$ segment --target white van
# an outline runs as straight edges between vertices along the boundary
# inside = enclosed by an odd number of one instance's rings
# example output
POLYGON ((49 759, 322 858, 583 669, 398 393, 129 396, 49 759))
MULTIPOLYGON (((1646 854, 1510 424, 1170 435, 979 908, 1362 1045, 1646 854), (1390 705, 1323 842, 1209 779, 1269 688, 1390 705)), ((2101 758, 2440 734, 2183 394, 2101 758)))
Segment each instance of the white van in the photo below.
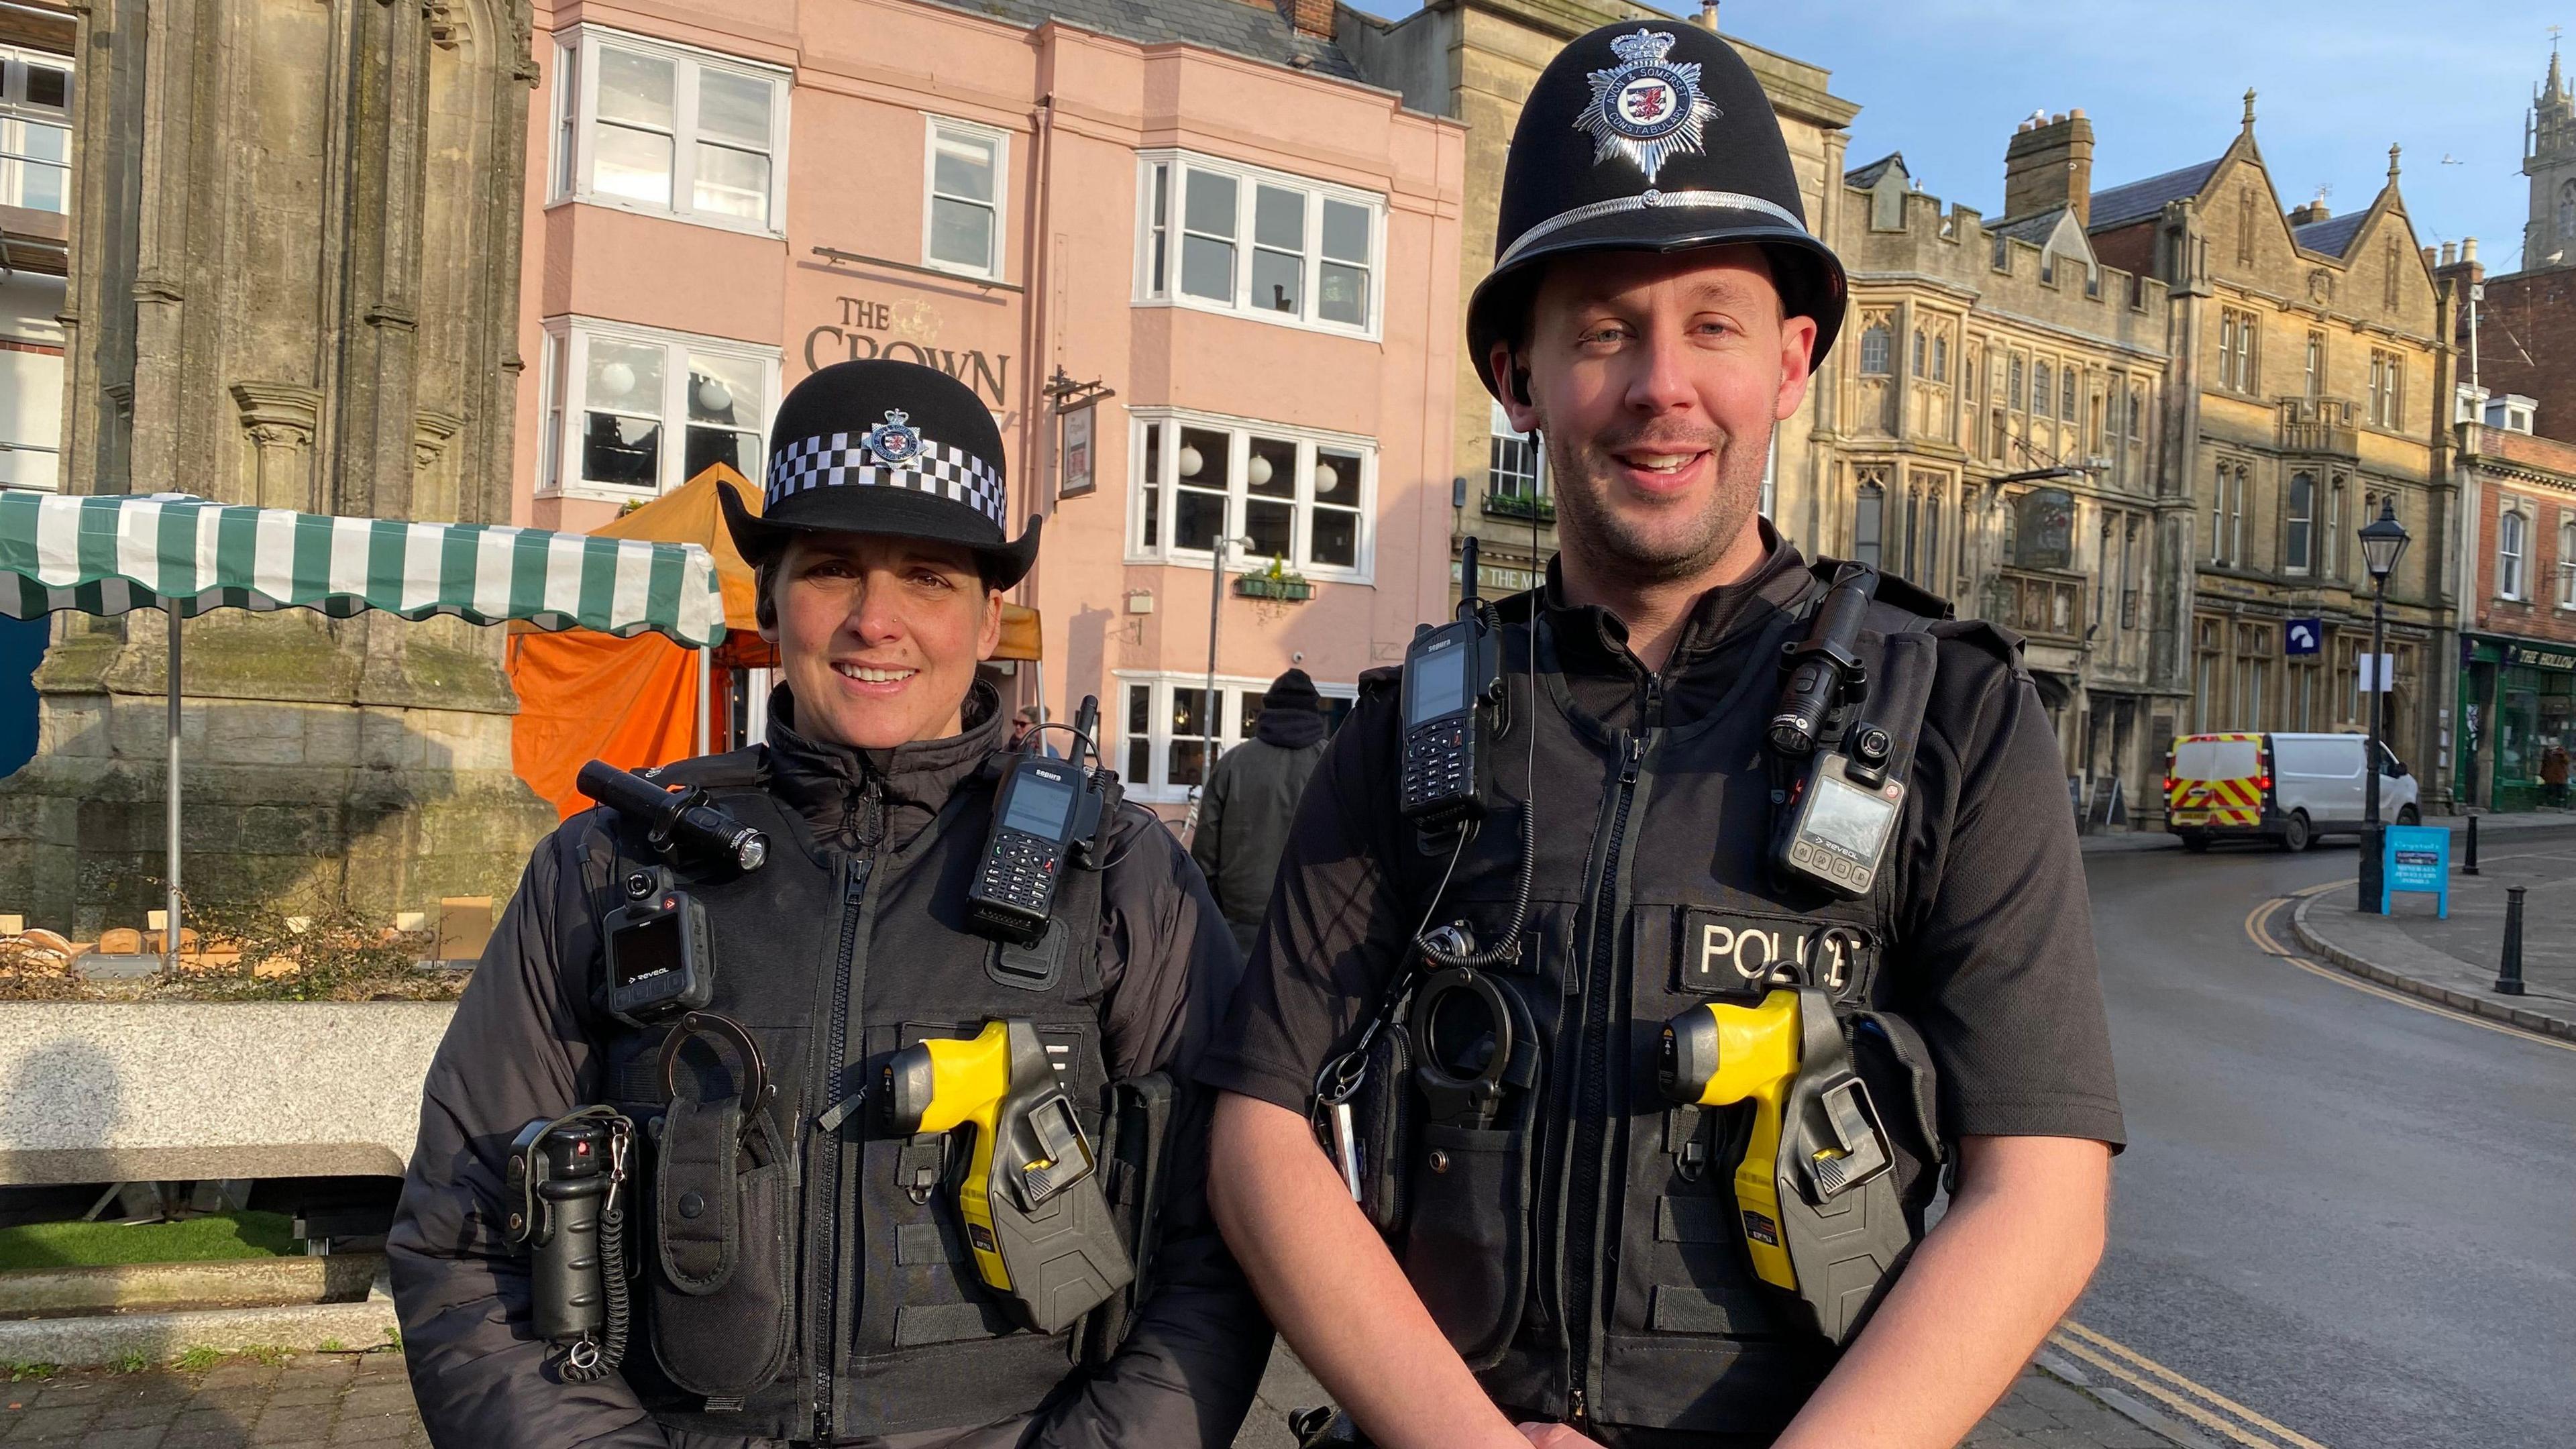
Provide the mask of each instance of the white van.
MULTIPOLYGON (((2167 827, 2188 849, 2201 850, 2217 839, 2269 839, 2290 850, 2303 850, 2327 834, 2359 834, 2364 818, 2366 737, 2358 734, 2260 734, 2247 732, 2178 737, 2169 753, 2166 772, 2167 827)), ((2388 824, 2420 823, 2417 781, 2383 744, 2381 748, 2380 818, 2388 824)))

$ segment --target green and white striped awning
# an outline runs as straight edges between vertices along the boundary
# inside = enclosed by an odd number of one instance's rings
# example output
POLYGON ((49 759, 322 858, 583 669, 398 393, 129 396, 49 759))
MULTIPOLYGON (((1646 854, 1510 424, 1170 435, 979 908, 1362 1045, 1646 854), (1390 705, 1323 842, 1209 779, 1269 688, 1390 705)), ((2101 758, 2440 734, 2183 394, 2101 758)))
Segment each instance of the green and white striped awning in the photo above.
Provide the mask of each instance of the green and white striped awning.
POLYGON ((298 606, 345 618, 373 608, 414 620, 447 613, 484 625, 523 619, 545 629, 583 628, 625 637, 656 630, 692 648, 722 641, 723 603, 711 555, 700 545, 623 540, 516 527, 338 517, 228 505, 179 494, 69 497, 0 489, 0 615, 25 618, 66 610, 109 616, 135 609, 166 609, 188 618, 222 607, 265 611, 298 606))

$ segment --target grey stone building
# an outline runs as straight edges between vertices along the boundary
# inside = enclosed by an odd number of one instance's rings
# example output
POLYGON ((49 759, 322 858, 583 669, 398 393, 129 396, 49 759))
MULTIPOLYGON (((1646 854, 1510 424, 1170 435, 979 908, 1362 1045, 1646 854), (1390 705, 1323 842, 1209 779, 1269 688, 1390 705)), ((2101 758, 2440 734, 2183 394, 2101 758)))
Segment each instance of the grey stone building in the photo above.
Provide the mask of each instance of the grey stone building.
MULTIPOLYGON (((300 0, 73 0, 78 71, 64 330, 63 492, 183 492, 237 503, 429 521, 509 522, 516 313, 533 19, 526 0, 300 0)), ((433 905, 442 894, 506 894, 528 845, 553 817, 510 773, 510 693, 499 631, 370 615, 337 622, 294 609, 270 616, 223 611, 186 624, 187 879, 201 895, 341 895, 372 909, 433 905)), ((107 619, 61 618, 37 681, 42 711, 38 756, 0 787, 0 877, 32 920, 78 930, 139 921, 160 868, 166 625, 157 612, 107 619)))
POLYGON ((1899 153, 1848 172, 1831 239, 1850 272, 1853 314, 1816 382, 1817 447, 1825 477, 1808 530, 1832 553, 1879 565, 2021 633, 2069 775, 2097 819, 2151 820, 2159 813, 2162 750, 2189 702, 2178 642, 2190 557, 2177 538, 2190 507, 2157 435, 2169 366, 2164 282, 2102 264, 2085 241, 2093 131, 2081 110, 2026 122, 2007 143, 2003 216, 1995 220, 1922 191, 1899 153))

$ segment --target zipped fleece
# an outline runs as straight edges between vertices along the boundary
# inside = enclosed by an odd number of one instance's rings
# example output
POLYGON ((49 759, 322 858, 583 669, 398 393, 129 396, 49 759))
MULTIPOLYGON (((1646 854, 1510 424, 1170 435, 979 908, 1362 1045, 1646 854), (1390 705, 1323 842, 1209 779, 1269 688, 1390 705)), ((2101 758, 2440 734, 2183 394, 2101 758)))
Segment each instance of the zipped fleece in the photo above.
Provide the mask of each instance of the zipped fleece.
MULTIPOLYGON (((803 1031, 815 1054, 838 1056, 840 1070, 802 1073, 832 1084, 801 1096, 783 1129, 806 1175, 791 1294, 795 1349, 785 1378, 805 1377, 792 1440, 919 1449, 935 1446, 1227 1445, 1248 1408, 1269 1350, 1270 1328, 1207 1217, 1204 1201, 1205 1094, 1186 1089, 1239 970, 1229 930, 1170 832, 1132 808, 1121 813, 1101 888, 1096 964, 1098 1070, 1115 1079, 1168 1070, 1182 1086, 1152 1291, 1118 1352, 1097 1373, 1068 1368, 1046 1391, 1020 1402, 988 1385, 957 1384, 935 1403, 883 1403, 880 1423, 850 1373, 862 1286, 895 1278, 894 1244, 865 1242, 853 1223, 815 1217, 834 1198, 813 1181, 852 1183, 864 1134, 819 1132, 813 1123, 855 1084, 864 1042, 902 1026, 830 1012, 803 1031), (957 1427, 882 1435, 883 1426, 952 1423, 957 1427)), ((721 1418, 653 1414, 623 1374, 585 1385, 562 1383, 530 1330, 527 1263, 509 1251, 500 1230, 506 1146, 523 1123, 617 1096, 614 1044, 634 1034, 599 1010, 594 993, 603 965, 590 885, 614 851, 601 811, 576 817, 539 845, 432 1066, 425 1089, 421 1131, 388 1252, 414 1391, 434 1443, 463 1446, 724 1445, 789 1442, 724 1433, 721 1418)), ((776 983, 818 1003, 875 998, 860 981, 826 978, 857 959, 899 976, 903 940, 944 929, 931 919, 876 920, 868 883, 878 860, 913 855, 933 825, 983 838, 990 787, 983 768, 1002 745, 1007 724, 990 689, 979 684, 967 702, 967 729, 954 738, 865 753, 811 741, 795 731, 792 697, 778 690, 753 786, 775 803, 777 824, 808 834, 814 859, 849 898, 842 920, 786 923, 795 934, 892 934, 888 950, 845 939, 841 951, 774 960, 717 939, 718 972, 810 972, 809 983, 776 983)), ((640 1320, 627 1359, 640 1384, 653 1379, 653 1348, 640 1320)))

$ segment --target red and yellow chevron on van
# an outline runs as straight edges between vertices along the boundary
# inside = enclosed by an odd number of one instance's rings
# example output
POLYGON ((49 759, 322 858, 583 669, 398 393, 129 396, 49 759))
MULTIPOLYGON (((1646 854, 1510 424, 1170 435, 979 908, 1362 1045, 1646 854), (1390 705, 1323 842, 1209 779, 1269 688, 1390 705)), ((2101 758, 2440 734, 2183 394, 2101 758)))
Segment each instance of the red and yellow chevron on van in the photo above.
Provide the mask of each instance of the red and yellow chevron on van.
POLYGON ((2269 744, 2259 732, 2228 732, 2178 736, 2168 754, 2165 779, 2168 832, 2200 838, 2233 833, 2265 834, 2273 784, 2269 744))

